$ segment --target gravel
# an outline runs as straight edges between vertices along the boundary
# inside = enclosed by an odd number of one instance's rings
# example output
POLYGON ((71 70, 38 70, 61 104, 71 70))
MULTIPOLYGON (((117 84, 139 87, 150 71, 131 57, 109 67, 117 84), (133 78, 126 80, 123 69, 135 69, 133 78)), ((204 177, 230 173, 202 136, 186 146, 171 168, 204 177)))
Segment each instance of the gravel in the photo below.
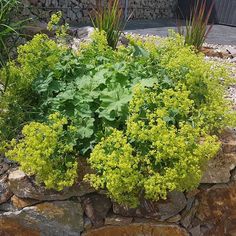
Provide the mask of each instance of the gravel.
MULTIPOLYGON (((206 60, 215 62, 220 64, 224 63, 229 68, 232 78, 235 78, 235 84, 232 84, 228 89, 228 95, 227 93, 226 97, 232 100, 233 102, 233 109, 235 109, 236 111, 236 55, 232 55, 232 57, 230 58, 209 57, 206 56, 205 58, 206 60)), ((230 45, 220 45, 208 44, 204 44, 205 47, 208 47, 213 48, 220 52, 228 51, 232 51, 236 50, 236 46, 230 45)))

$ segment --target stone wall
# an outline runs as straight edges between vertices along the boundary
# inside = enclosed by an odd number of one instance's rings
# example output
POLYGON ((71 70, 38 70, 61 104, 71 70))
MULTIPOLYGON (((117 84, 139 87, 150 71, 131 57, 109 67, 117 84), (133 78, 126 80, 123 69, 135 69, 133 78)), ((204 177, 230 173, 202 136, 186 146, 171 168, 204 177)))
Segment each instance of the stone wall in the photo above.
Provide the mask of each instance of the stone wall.
MULTIPOLYGON (((32 178, 29 178, 12 163, 0 156, 0 235, 15 236, 77 236, 81 235, 88 236, 120 236, 124 235, 131 236, 155 236, 159 235, 166 236, 232 236, 236 235, 236 132, 233 130, 227 130, 221 138, 222 144, 222 149, 218 156, 209 162, 201 182, 198 188, 192 191, 183 193, 179 192, 173 192, 169 194, 167 200, 154 202, 143 200, 138 208, 132 209, 117 204, 113 202, 107 197, 105 191, 97 192, 84 182, 78 184, 61 192, 47 190, 42 186, 37 186, 32 178)), ((80 163, 79 166, 83 166, 83 170, 86 169, 85 163, 80 163)))
POLYGON ((175 11, 177 4, 177 0, 129 0, 129 13, 133 12, 134 18, 137 19, 149 19, 168 18, 173 18, 175 15, 175 11))
MULTIPOLYGON (((31 17, 36 18, 42 21, 48 21, 52 12, 61 11, 63 12, 64 18, 67 22, 78 23, 89 22, 89 14, 95 5, 96 0, 22 0, 22 4, 20 12, 21 16, 27 17, 31 17)), ((173 17, 177 2, 177 0, 128 0, 128 9, 129 13, 127 14, 133 13, 133 18, 138 19, 150 19, 165 18, 169 18, 173 17)), ((121 0, 124 2, 122 4, 125 8, 125 0, 121 0)))

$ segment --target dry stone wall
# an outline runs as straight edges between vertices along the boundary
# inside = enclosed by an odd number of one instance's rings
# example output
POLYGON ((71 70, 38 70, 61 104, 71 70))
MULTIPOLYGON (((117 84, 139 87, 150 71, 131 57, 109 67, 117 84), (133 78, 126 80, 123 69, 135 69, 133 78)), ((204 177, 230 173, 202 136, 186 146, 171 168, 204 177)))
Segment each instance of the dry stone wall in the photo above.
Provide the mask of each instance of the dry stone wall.
POLYGON ((174 17, 174 13, 177 5, 177 0, 129 0, 129 13, 133 12, 133 15, 135 19, 151 19, 166 18, 170 18, 174 17))
MULTIPOLYGON (((64 18, 67 22, 78 23, 89 22, 89 14, 95 5, 96 0, 22 0, 22 3, 20 12, 21 16, 27 17, 31 17, 36 18, 42 21, 48 21, 52 13, 60 10, 63 12, 64 18)), ((177 0, 128 0, 128 9, 127 16, 132 12, 133 18, 138 19, 149 19, 166 18, 170 18, 174 16, 174 12, 177 4, 177 0)), ((126 4, 126 0, 122 0, 122 5, 125 9, 126 4)))
MULTIPOLYGON (((232 236, 236 235, 236 144, 236 130, 228 130, 221 136, 222 146, 222 150, 217 157, 211 160, 206 168, 205 173, 198 188, 189 192, 173 192, 169 193, 167 200, 152 202, 142 199, 139 208, 129 208, 115 203, 110 200, 104 191, 96 191, 82 181, 71 188, 67 188, 60 192, 50 190, 46 190, 43 186, 36 185, 34 179, 25 175, 16 165, 0 155, 0 236, 38 236, 42 235, 47 236, 103 236, 107 235, 118 236, 124 235, 133 236, 155 236, 159 235, 166 236, 232 236)), ((83 163, 79 164, 85 169, 90 169, 83 163)))

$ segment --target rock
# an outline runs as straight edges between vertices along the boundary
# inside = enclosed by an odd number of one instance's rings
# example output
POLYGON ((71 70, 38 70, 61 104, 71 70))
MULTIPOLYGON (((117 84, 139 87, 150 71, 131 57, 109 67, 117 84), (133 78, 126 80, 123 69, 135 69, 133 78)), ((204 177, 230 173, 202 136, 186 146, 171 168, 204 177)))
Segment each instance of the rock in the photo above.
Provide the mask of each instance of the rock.
MULTIPOLYGON (((3 161, 5 163, 9 165, 9 166, 17 166, 17 163, 16 162, 9 159, 4 156, 3 161), (14 165, 14 164, 15 164, 16 165, 14 165)), ((24 41, 24 43, 25 43, 25 42, 24 41)), ((22 44, 23 44, 23 43, 22 42, 22 44)))
POLYGON ((32 229, 28 228, 23 225, 22 225, 14 220, 8 219, 0 219, 0 235, 3 236, 40 236, 40 233, 38 229, 32 229))
MULTIPOLYGON (((6 173, 10 168, 12 163, 9 161, 8 160, 5 156, 4 154, 0 153, 0 177, 6 173)), ((4 87, 1 83, 0 87, 0 91, 3 91, 4 87)))
POLYGON ((197 216, 201 221, 210 220, 220 217, 225 213, 223 211, 226 205, 227 204, 223 204, 223 200, 228 201, 227 203, 231 206, 233 202, 229 202, 230 199, 231 201, 231 193, 230 189, 232 189, 227 185, 216 185, 211 188, 202 190, 198 195, 197 198, 199 201, 199 205, 197 211, 197 216))
POLYGON ((79 39, 86 39, 90 38, 91 34, 94 32, 94 28, 90 26, 84 26, 86 27, 76 28, 70 28, 70 34, 75 37, 79 39))
POLYGON ((77 51, 80 47, 81 42, 91 41, 91 36, 94 31, 94 28, 89 26, 85 26, 87 27, 75 28, 70 28, 70 34, 73 38, 71 44, 71 48, 75 51, 77 51))
POLYGON ((104 223, 104 219, 105 219, 107 214, 111 208, 112 205, 110 199, 108 199, 105 195, 93 194, 89 194, 91 195, 87 195, 82 198, 82 203, 85 213, 95 227, 99 227, 103 225, 104 223))
POLYGON ((200 191, 199 189, 194 189, 194 190, 187 192, 186 196, 188 199, 191 198, 195 197, 200 191))
POLYGON ((202 178, 201 183, 226 183, 230 181, 231 172, 236 166, 236 132, 232 129, 227 129, 221 134, 220 139, 222 143, 222 149, 220 153, 214 158, 209 161, 206 167, 206 170, 202 178))
POLYGON ((201 53, 202 52, 206 55, 204 56, 212 57, 225 58, 223 59, 230 58, 230 54, 227 50, 223 49, 216 49, 209 47, 202 47, 201 49, 201 53))
POLYGON ((124 217, 116 215, 112 215, 108 217, 106 217, 105 221, 105 225, 109 225, 118 226, 127 225, 131 224, 131 223, 133 219, 132 217, 124 217))
POLYGON ((28 0, 30 4, 35 5, 37 5, 39 1, 40 0, 28 0))
POLYGON ((7 181, 7 175, 3 175, 5 176, 0 177, 0 204, 7 202, 11 197, 13 194, 9 188, 7 181))
MULTIPOLYGON (((91 13, 93 18, 93 10, 96 5, 96 0, 23 0, 20 13, 17 15, 22 15, 26 18, 30 17, 42 19, 48 22, 50 19, 50 15, 55 11, 60 9, 63 13, 63 20, 71 24, 91 23, 90 17, 91 13)), ((129 12, 126 13, 128 17, 139 19, 146 19, 153 20, 159 18, 174 18, 174 15, 177 3, 177 0, 168 1, 162 0, 145 0, 134 0, 129 2, 129 12), (130 16, 130 12, 134 12, 131 14, 130 16)), ((125 2, 122 0, 122 7, 124 7, 125 2)))
POLYGON ((132 223, 137 223, 137 224, 141 223, 141 224, 145 223, 150 224, 156 224, 158 221, 159 223, 159 221, 155 219, 145 218, 138 217, 134 217, 132 223))
POLYGON ((25 207, 34 205, 40 202, 38 200, 30 199, 26 199, 18 198, 18 197, 14 195, 11 199, 11 201, 14 207, 19 208, 17 209, 21 209, 25 207))
POLYGON ((41 201, 56 200, 63 200, 68 199, 74 196, 75 196, 79 197, 84 195, 95 191, 94 189, 89 186, 90 185, 84 182, 80 182, 79 184, 69 188, 65 188, 64 190, 59 192, 54 190, 49 190, 42 186, 37 185, 36 183, 23 172, 19 170, 17 170, 10 173, 8 178, 9 182, 9 187, 10 189, 14 194, 15 195, 20 198, 28 198, 37 200, 41 201))
POLYGON ((1 162, 0 165, 0 176, 6 173, 6 172, 10 167, 7 163, 3 162, 1 162))
POLYGON ((33 37, 34 35, 42 33, 42 34, 46 34, 51 37, 53 36, 53 32, 49 31, 47 28, 47 23, 45 22, 35 22, 35 20, 33 24, 29 24, 24 27, 24 33, 28 36, 29 36, 33 37))
POLYGON ((190 225, 196 213, 197 206, 198 202, 196 200, 195 203, 188 203, 186 209, 182 212, 181 217, 181 222, 180 220, 181 225, 185 227, 186 228, 188 228, 190 225))
POLYGON ((236 48, 230 47, 228 47, 227 50, 229 52, 232 58, 233 56, 233 58, 236 57, 236 48))
POLYGON ((124 206, 121 206, 117 204, 113 204, 113 210, 115 214, 118 214, 123 216, 140 217, 155 219, 162 221, 163 221, 176 215, 184 209, 186 205, 186 199, 183 193, 179 192, 172 192, 168 194, 168 196, 167 200, 162 200, 155 202, 148 201, 146 200, 141 201, 140 206, 137 208, 128 208, 124 206))
POLYGON ((175 223, 181 220, 181 216, 182 215, 178 214, 177 215, 172 217, 167 220, 167 222, 171 223, 175 223))
POLYGON ((220 139, 222 143, 222 149, 223 153, 227 154, 234 153, 235 155, 236 151, 236 131, 233 129, 229 129, 229 128, 225 130, 221 135, 220 139))
POLYGON ((236 167, 235 169, 231 171, 231 181, 236 181, 236 167))
POLYGON ((87 217, 84 217, 84 228, 86 231, 91 229, 92 228, 92 224, 91 220, 87 217))
POLYGON ((119 236, 123 235, 132 236, 159 236, 157 235, 166 236, 186 236, 188 235, 186 231, 182 228, 176 225, 168 224, 148 224, 143 223, 145 224, 133 224, 125 226, 108 226, 101 228, 89 231, 83 234, 83 236, 119 236))
POLYGON ((190 232, 192 236, 201 236, 200 225, 197 226, 191 229, 190 229, 189 233, 190 232))
POLYGON ((210 184, 217 183, 227 183, 230 181, 231 173, 230 173, 236 166, 236 153, 232 154, 225 154, 221 153, 214 158, 208 162, 205 173, 204 174, 201 180, 201 183, 212 183, 210 184))
POLYGON ((25 235, 30 236, 34 235, 55 236, 61 236, 65 235, 70 236, 79 236, 83 229, 83 211, 81 206, 79 202, 67 201, 57 201, 50 203, 46 202, 35 206, 25 208, 20 211, 12 212, 8 213, 4 213, 0 215, 0 223, 1 227, 0 231, 0 235, 25 235), (22 234, 18 233, 22 231, 22 234))
POLYGON ((220 235, 228 235, 228 232, 236 228, 236 183, 234 182, 230 184, 223 184, 215 185, 209 189, 205 189, 200 192, 197 197, 199 201, 199 206, 197 207, 197 211, 196 215, 200 220, 206 224, 209 223, 213 224, 211 231, 207 232, 206 235, 218 235, 218 231, 223 233, 220 235))
POLYGON ((5 211, 3 212, 10 211, 17 211, 18 209, 14 207, 11 203, 7 202, 6 203, 0 204, 0 211, 5 211))
POLYGON ((130 44, 130 40, 126 37, 124 36, 126 35, 121 35, 120 40, 119 40, 121 44, 125 46, 126 47, 130 44))
POLYGON ((227 228, 228 234, 230 236, 235 236, 236 234, 236 216, 232 216, 231 219, 231 223, 229 227, 228 225, 228 230, 227 228))
MULTIPOLYGON (((209 235, 213 235, 209 233, 211 232, 210 231, 214 230, 214 232, 217 226, 216 227, 211 224, 205 224, 203 225, 198 225, 200 226, 200 230, 201 234, 199 235, 205 235, 203 236, 209 235)), ((221 235, 225 234, 223 232, 222 231, 221 235)), ((195 227, 193 228, 195 228, 199 227, 197 226, 195 227)), ((216 232, 218 232, 217 230, 216 232)))

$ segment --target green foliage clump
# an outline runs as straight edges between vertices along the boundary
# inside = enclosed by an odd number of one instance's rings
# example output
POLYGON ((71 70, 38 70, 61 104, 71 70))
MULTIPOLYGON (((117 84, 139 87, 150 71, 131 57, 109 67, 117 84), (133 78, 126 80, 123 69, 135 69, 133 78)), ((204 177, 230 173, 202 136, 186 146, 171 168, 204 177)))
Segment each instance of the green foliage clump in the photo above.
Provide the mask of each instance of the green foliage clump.
POLYGON ((236 125, 235 113, 230 112, 230 102, 224 99, 225 90, 227 83, 227 76, 223 68, 212 68, 212 64, 205 62, 203 56, 194 54, 191 47, 186 47, 182 38, 174 36, 163 41, 157 46, 152 45, 152 40, 143 44, 143 49, 146 55, 153 58, 153 65, 158 62, 159 72, 154 80, 147 80, 144 85, 135 86, 133 97, 129 105, 129 116, 127 122, 127 128, 123 131, 113 129, 109 135, 96 145, 90 157, 89 162, 97 174, 86 175, 86 179, 96 188, 106 188, 113 199, 119 203, 129 205, 133 207, 137 206, 140 198, 144 196, 149 200, 166 199, 168 192, 176 190, 181 191, 191 190, 197 186, 201 178, 205 163, 219 151, 220 144, 215 134, 228 125, 236 125), (225 81, 220 81, 223 76, 225 81))
MULTIPOLYGON (((115 51, 109 46, 104 32, 100 33, 96 31, 90 42, 82 43, 77 52, 63 45, 63 40, 52 40, 44 35, 37 35, 31 42, 19 48, 18 60, 9 64, 11 79, 7 90, 1 98, 0 128, 2 141, 12 139, 22 131, 23 137, 16 141, 12 141, 10 149, 5 153, 8 157, 19 162, 26 173, 35 175, 39 183, 43 181, 46 187, 60 190, 64 187, 72 185, 76 177, 76 154, 88 156, 92 151, 89 161, 96 174, 86 176, 94 187, 107 189, 111 197, 120 203, 136 206, 141 196, 151 199, 165 198, 169 191, 178 190, 182 191, 191 189, 197 185, 201 177, 203 167, 207 160, 214 156, 220 145, 214 135, 227 125, 235 124, 235 116, 230 111, 230 102, 224 99, 225 91, 228 81, 227 74, 221 67, 217 68, 212 64, 204 61, 202 54, 196 55, 192 47, 186 46, 182 37, 174 35, 166 39, 148 38, 144 41, 137 38, 130 38, 130 43, 127 47, 120 45, 115 51), (52 119, 50 115, 56 113, 63 117, 52 119)), ((51 29, 58 20, 58 15, 52 22, 51 29)), ((6 70, 1 70, 1 77, 5 78, 6 70)))
POLYGON ((0 98, 0 107, 1 111, 0 120, 0 136, 2 141, 14 138, 22 127, 22 124, 30 120, 36 119, 38 112, 37 105, 38 107, 38 98, 33 89, 32 84, 35 79, 39 77, 42 77, 54 68, 55 64, 60 60, 62 54, 65 50, 65 48, 59 46, 52 40, 48 38, 48 36, 41 34, 42 35, 37 35, 29 42, 18 48, 18 57, 16 61, 10 62, 8 66, 0 71, 0 77, 3 84, 8 80, 7 87, 0 98))
MULTIPOLYGON (((80 141, 78 145, 81 154, 88 153, 104 134, 106 127, 112 127, 121 129, 125 127, 125 122, 128 115, 128 104, 131 99, 133 86, 138 82, 153 77, 152 71, 145 71, 146 63, 142 57, 134 56, 135 51, 134 47, 126 48, 120 47, 118 51, 113 51, 108 45, 104 33, 100 35, 97 31, 94 36, 91 44, 83 46, 80 50, 78 55, 73 52, 67 52, 55 66, 53 70, 44 77, 39 77, 34 81, 33 86, 35 92, 40 100, 39 105, 40 110, 43 115, 52 113, 58 111, 66 117, 76 123, 78 127, 78 137, 80 141)), ((153 70, 159 71, 158 67, 153 70)))
POLYGON ((30 175, 35 175, 37 183, 44 183, 47 188, 53 188, 57 190, 61 190, 65 187, 73 184, 77 176, 77 162, 74 151, 76 131, 76 127, 68 123, 67 119, 63 118, 59 114, 55 113, 55 114, 50 115, 48 123, 31 122, 27 125, 25 125, 22 131, 23 138, 17 142, 14 138, 9 145, 14 147, 6 152, 6 156, 11 159, 18 162, 24 172, 30 175))
POLYGON ((136 156, 133 155, 134 150, 131 144, 128 143, 127 137, 124 136, 122 131, 119 131, 115 129, 112 134, 95 146, 95 148, 91 155, 89 161, 93 169, 98 170, 97 175, 93 174, 85 177, 85 179, 90 181, 91 185, 97 189, 100 188, 107 189, 110 195, 113 199, 119 203, 127 203, 131 206, 137 204, 137 196, 139 192, 142 187, 142 182, 139 181, 143 178, 141 171, 139 171, 140 159, 136 156))
POLYGON ((176 83, 183 83, 190 93, 189 98, 194 101, 194 104, 196 120, 201 123, 206 132, 213 133, 219 133, 227 126, 234 126, 236 123, 236 117, 234 112, 232 112, 232 102, 225 98, 227 88, 230 84, 235 83, 235 80, 231 78, 225 66, 219 65, 214 65, 214 63, 205 61, 203 54, 195 54, 191 46, 185 46, 183 38, 177 35, 173 35, 168 38, 158 47, 159 51, 160 64, 164 68, 172 86, 176 86, 176 83))
MULTIPOLYGON (((146 62, 136 51, 133 46, 129 48, 121 47, 118 51, 114 51, 108 46, 105 34, 96 32, 91 43, 82 45, 78 53, 74 52, 44 35, 37 35, 31 42, 19 48, 19 55, 17 61, 12 63, 10 67, 12 79, 10 81, 9 88, 1 99, 1 105, 4 111, 1 115, 1 122, 0 124, 2 141, 11 139, 18 135, 26 123, 33 121, 41 124, 47 122, 46 117, 53 113, 58 112, 66 118, 69 123, 73 123, 76 129, 74 140, 76 153, 88 154, 93 147, 101 138, 104 134, 107 127, 124 128, 128 113, 128 104, 132 96, 132 87, 139 81, 144 80, 152 75, 151 71, 145 70, 146 62)), ((41 176, 43 173, 40 168, 35 171, 36 176, 41 176)), ((38 149, 34 144, 30 147, 33 151, 38 149)), ((25 143, 25 149, 30 143, 25 143)), ((1 72, 4 78, 5 71, 1 72)), ((60 164, 59 166, 54 169, 60 168, 60 164)), ((17 160, 21 165, 21 161, 17 160)))
POLYGON ((94 149, 89 160, 92 167, 98 172, 95 174, 86 177, 94 187, 106 188, 113 199, 120 203, 136 206, 143 191, 147 199, 156 200, 160 198, 165 199, 168 192, 174 190, 183 191, 192 189, 197 187, 202 175, 202 168, 207 161, 216 154, 220 146, 215 136, 207 135, 202 129, 201 124, 192 125, 192 115, 194 111, 193 100, 189 99, 189 92, 183 87, 161 90, 160 86, 146 89, 137 88, 130 105, 130 116, 127 122, 127 128, 126 132, 116 130, 109 136, 101 141, 94 149))

